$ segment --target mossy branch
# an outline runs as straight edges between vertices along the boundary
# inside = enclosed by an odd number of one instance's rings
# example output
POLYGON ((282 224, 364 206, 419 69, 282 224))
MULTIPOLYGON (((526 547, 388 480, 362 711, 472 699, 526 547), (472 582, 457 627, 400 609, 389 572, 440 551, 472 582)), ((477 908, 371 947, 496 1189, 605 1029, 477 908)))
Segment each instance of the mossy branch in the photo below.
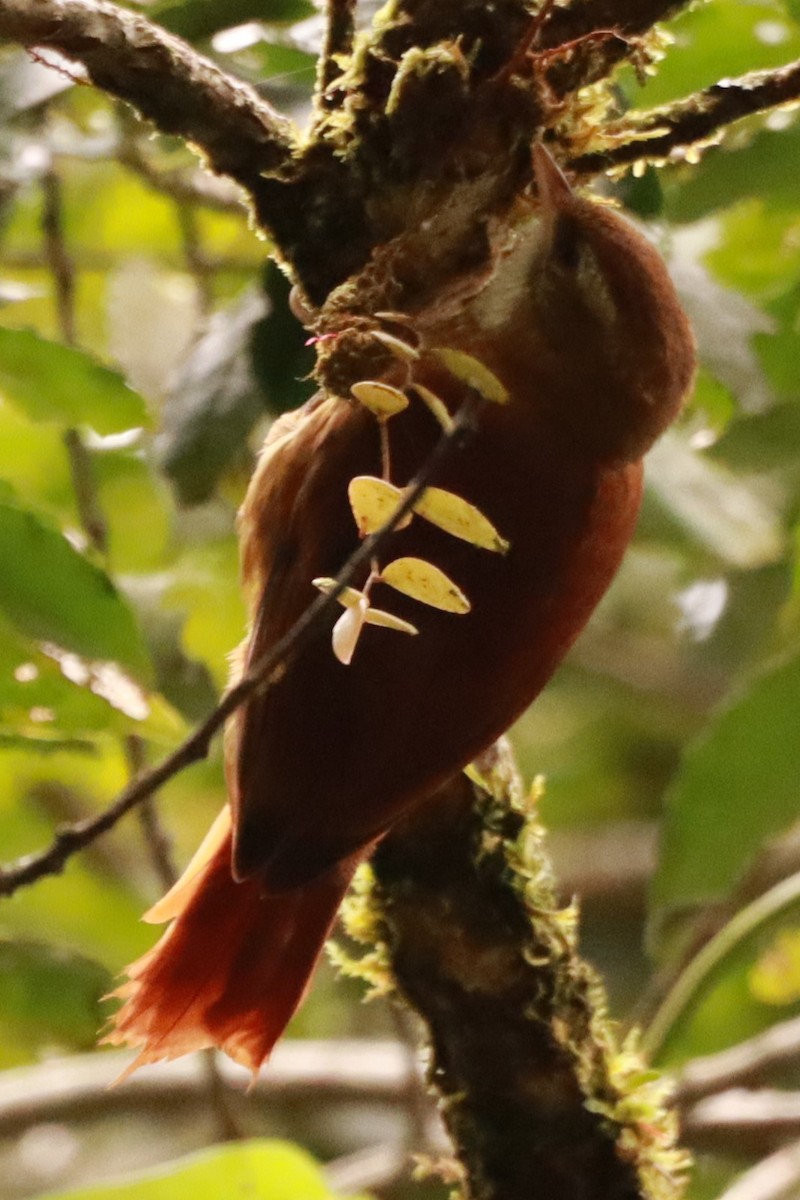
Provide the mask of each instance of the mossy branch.
POLYGON ((213 171, 229 176, 250 191, 257 187, 262 173, 282 173, 289 169, 296 146, 292 125, 246 84, 225 73, 183 41, 138 14, 102 0, 4 0, 0 7, 0 37, 33 48, 53 48, 69 60, 84 67, 92 83, 109 94, 130 103, 162 132, 176 135, 198 148, 213 171))
POLYGON ((713 139, 731 120, 796 99, 800 86, 797 65, 718 84, 704 93, 631 122, 613 124, 613 93, 602 88, 588 117, 581 89, 609 78, 620 61, 646 62, 651 50, 647 37, 654 24, 685 6, 680 0, 586 0, 557 4, 544 0, 532 14, 528 0, 499 0, 491 6, 463 0, 391 0, 372 29, 353 37, 351 0, 332 2, 327 52, 318 77, 316 120, 309 139, 300 143, 290 123, 250 88, 144 17, 102 0, 5 0, 0 7, 0 36, 31 47, 50 46, 85 69, 95 85, 133 105, 162 131, 180 136, 200 150, 210 169, 236 180, 249 196, 256 218, 315 305, 378 258, 398 284, 397 305, 413 308, 460 270, 471 267, 485 250, 487 225, 508 213, 531 180, 530 145, 539 136, 586 152, 572 155, 571 167, 584 177, 634 160, 661 161, 675 148, 713 139))
POLYGON ((718 142, 728 126, 742 119, 800 101, 800 60, 779 68, 749 73, 735 79, 725 79, 686 99, 640 114, 604 132, 611 142, 607 149, 574 157, 567 165, 578 174, 588 175, 639 162, 662 162, 675 153, 718 142))
POLYGON ((349 966, 386 990, 394 986, 422 1017, 431 1048, 430 1080, 440 1096, 442 1111, 457 1152, 470 1200, 529 1200, 533 1193, 554 1200, 670 1200, 681 1193, 686 1157, 674 1148, 675 1120, 665 1105, 665 1087, 646 1070, 634 1048, 617 1044, 599 977, 577 952, 576 910, 559 906, 533 798, 525 799, 507 744, 499 743, 479 764, 487 787, 478 787, 459 775, 387 837, 372 860, 372 880, 354 893, 345 912, 347 929, 373 946, 365 961, 349 966))

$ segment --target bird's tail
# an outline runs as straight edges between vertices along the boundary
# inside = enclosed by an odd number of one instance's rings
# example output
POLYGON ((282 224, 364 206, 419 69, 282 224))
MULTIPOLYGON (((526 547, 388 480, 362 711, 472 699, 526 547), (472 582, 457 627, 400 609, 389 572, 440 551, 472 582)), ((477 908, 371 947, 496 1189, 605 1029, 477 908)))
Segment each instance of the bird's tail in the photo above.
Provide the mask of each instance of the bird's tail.
POLYGON ((265 894, 258 878, 236 883, 231 874, 231 819, 227 806, 218 818, 182 878, 145 916, 146 921, 172 923, 155 947, 127 969, 127 980, 114 994, 124 1001, 114 1016, 106 1042, 141 1048, 138 1056, 124 1076, 145 1063, 174 1058, 197 1049, 215 1045, 254 1072, 263 1064, 303 997, 321 949, 360 856, 347 860, 302 888, 275 895, 265 894))

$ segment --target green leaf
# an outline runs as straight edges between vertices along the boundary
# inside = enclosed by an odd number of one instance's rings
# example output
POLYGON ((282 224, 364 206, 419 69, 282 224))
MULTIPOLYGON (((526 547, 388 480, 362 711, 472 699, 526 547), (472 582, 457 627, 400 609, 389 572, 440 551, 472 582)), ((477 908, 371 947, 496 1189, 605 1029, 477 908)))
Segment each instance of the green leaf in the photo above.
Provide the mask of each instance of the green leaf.
POLYGON ((669 910, 711 903, 724 899, 766 839, 777 835, 798 819, 797 781, 800 776, 800 739, 797 735, 797 714, 800 709, 800 652, 759 677, 715 717, 703 734, 687 749, 679 772, 667 796, 661 858, 651 894, 657 932, 669 910))
POLYGON ((38 942, 4 940, 0 941, 0 1025, 3 1034, 0 1049, 0 1062, 19 1061, 26 1049, 29 1054, 54 1043, 70 1048, 87 1049, 93 1046, 103 1018, 100 1001, 111 985, 111 977, 107 971, 90 959, 38 942))
POLYGON ((0 329, 0 393, 33 421, 56 422, 63 425, 88 424, 103 435, 146 424, 147 414, 143 400, 127 386, 121 375, 103 366, 88 354, 43 338, 28 330, 0 329))
POLYGON ((166 28, 192 41, 208 38, 221 29, 228 28, 254 20, 260 20, 272 23, 298 22, 314 15, 315 10, 309 0, 259 0, 181 0, 161 0, 149 9, 148 15, 166 28))
POLYGON ((736 205, 718 218, 720 236, 715 247, 707 254, 705 261, 714 274, 723 282, 762 302, 771 300, 779 292, 796 286, 800 267, 800 247, 793 236, 796 224, 795 210, 773 207, 754 197, 736 205))
POLYGON ((105 572, 82 556, 57 529, 46 523, 36 514, 7 502, 0 502, 0 608, 19 629, 37 640, 53 642, 91 660, 112 660, 131 670, 140 679, 150 675, 149 657, 132 611, 105 572))
MULTIPOLYGON (((717 1050, 753 1034, 769 1022, 774 1013, 773 1005, 760 1003, 753 985, 754 959, 768 947, 774 947, 774 937, 785 927, 796 928, 800 909, 800 874, 795 874, 777 884, 737 913, 691 960, 668 993, 644 1033, 643 1047, 648 1058, 662 1065, 675 1062, 694 1054, 717 1050), (709 1007, 717 1019, 705 1030, 712 1038, 698 1039, 698 1030, 702 1031, 709 1007), (720 1000, 722 1009, 733 1009, 733 1020, 720 1019, 720 1000), (745 1021, 737 1023, 737 1015, 745 1015, 745 1021)), ((783 1016, 794 1015, 799 1008, 795 999, 794 1012, 784 1009, 783 1016)))
MULTIPOLYGON (((156 898, 158 883, 152 875, 143 873, 140 844, 130 824, 110 833, 87 852, 76 856, 62 875, 46 877, 2 906, 3 931, 25 940, 40 940, 46 931, 48 941, 92 957, 116 973, 123 965, 152 945, 152 934, 138 921, 145 903, 141 887, 148 884, 150 900, 156 898), (130 880, 135 876, 139 885, 136 889, 130 880)), ((129 782, 130 770, 119 738, 98 739, 93 753, 58 748, 45 755, 34 755, 21 748, 5 747, 0 754, 0 845, 4 863, 48 846, 52 841, 54 824, 96 813, 129 782)))
POLYGON ((66 1192, 52 1192, 40 1198, 46 1200, 68 1196, 73 1200, 182 1200, 189 1195, 194 1200, 256 1200, 325 1200, 333 1195, 317 1163, 304 1151, 288 1142, 270 1139, 247 1141, 215 1148, 186 1157, 166 1166, 140 1173, 120 1182, 66 1192))
POLYGON ((769 198, 774 204, 794 211, 796 204, 796 183, 800 162, 800 126, 775 132, 765 128, 755 132, 746 144, 724 145, 706 153, 699 164, 670 173, 665 191, 669 218, 678 222, 695 221, 752 197, 769 198))
POLYGON ((783 65, 800 54, 800 32, 790 24, 781 4, 773 0, 718 0, 718 3, 695 6, 679 14, 669 25, 669 32, 677 38, 655 76, 642 89, 633 80, 633 71, 628 67, 626 89, 638 107, 649 107, 662 104, 713 84, 723 76, 732 77, 760 68, 783 65))
POLYGON ((741 472, 765 472, 780 467, 796 467, 800 458, 800 406, 793 403, 775 405, 767 412, 733 421, 722 436, 710 449, 708 456, 741 472))
POLYGON ((224 686, 229 673, 229 654, 241 639, 246 626, 246 617, 239 579, 239 554, 236 538, 230 536, 223 540, 187 547, 182 553, 171 573, 165 600, 168 611, 181 613, 185 620, 181 636, 183 649, 190 659, 198 660, 208 667, 220 687, 224 686), (209 596, 214 596, 214 604, 209 603, 209 596))

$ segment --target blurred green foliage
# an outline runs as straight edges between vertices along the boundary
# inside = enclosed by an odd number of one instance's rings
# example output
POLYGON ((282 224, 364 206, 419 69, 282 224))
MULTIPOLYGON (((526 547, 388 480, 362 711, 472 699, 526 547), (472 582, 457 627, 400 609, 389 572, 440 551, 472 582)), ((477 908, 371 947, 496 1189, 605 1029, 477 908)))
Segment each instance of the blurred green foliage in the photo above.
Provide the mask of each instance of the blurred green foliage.
MULTIPOLYGON (((8 47, 0 53, 0 821, 1 856, 8 861, 47 844, 59 822, 90 816, 108 803, 131 775, 131 737, 151 760, 174 746, 225 685, 227 657, 244 632, 233 520, 260 440, 272 417, 307 396, 310 353, 286 305, 287 285, 234 201, 210 205, 170 186, 174 171, 193 179, 194 161, 186 149, 132 125, 129 114, 8 47), (64 436, 80 436, 108 545, 92 541, 64 436)), ((642 889, 652 864, 644 858, 626 918, 586 877, 589 941, 622 1015, 649 990, 653 965, 673 979, 708 919, 717 931, 800 863, 790 836, 800 814, 800 572, 797 561, 800 496, 800 124, 793 112, 743 122, 697 164, 681 163, 617 183, 618 195, 644 219, 667 255, 697 330, 702 366, 696 393, 678 427, 653 453, 640 531, 620 576, 564 668, 514 733, 525 771, 548 776, 542 815, 567 847, 579 833, 659 829, 660 847, 647 902, 642 889), (651 967, 630 942, 648 920, 651 967)), ((0 905, 0 1066, 90 1046, 109 979, 153 941, 137 916, 160 888, 146 840, 133 817, 66 869, 0 905)), ((669 1062, 716 1050, 798 1012, 798 912, 783 912, 722 955, 669 1032, 669 1062)), ((275 0, 273 7, 230 0, 166 0, 148 10, 300 117, 307 102, 319 25, 307 0, 275 0)), ((625 72, 619 102, 649 108, 743 71, 783 63, 800 54, 800 9, 780 0, 713 0, 680 15, 658 75, 643 88, 625 72)), ((77 1195, 160 1197, 209 1194, 328 1195, 316 1170, 284 1146, 245 1144, 148 1180, 77 1195)), ((165 787, 158 810, 184 862, 223 798, 221 762, 214 756, 165 787)), ((356 1007, 356 992, 325 975, 293 1031, 318 1036, 383 1028, 384 1017, 356 1007)), ((694 1195, 712 1195, 730 1168, 705 1164, 694 1195)), ((611 879, 627 865, 611 851, 606 868, 611 879)))
POLYGON ((141 1175, 126 1182, 108 1186, 46 1194, 51 1198, 68 1195, 75 1200, 162 1200, 182 1200, 188 1193, 198 1200, 214 1200, 223 1195, 231 1200, 258 1196, 260 1200, 325 1200, 334 1195, 313 1160, 294 1146, 276 1141, 250 1141, 198 1154, 174 1164, 168 1169, 141 1175))

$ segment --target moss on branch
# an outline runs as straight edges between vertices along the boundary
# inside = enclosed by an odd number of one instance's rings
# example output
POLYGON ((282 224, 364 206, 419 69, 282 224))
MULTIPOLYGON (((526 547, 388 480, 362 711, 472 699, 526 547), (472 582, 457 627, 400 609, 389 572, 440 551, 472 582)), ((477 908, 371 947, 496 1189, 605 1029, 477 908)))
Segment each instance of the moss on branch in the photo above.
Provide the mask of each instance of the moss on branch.
POLYGON ((559 906, 533 799, 524 797, 507 747, 502 743, 480 764, 488 787, 479 789, 460 775, 388 836, 373 859, 373 878, 349 903, 346 922, 351 933, 373 945, 364 964, 354 967, 385 987, 394 986, 423 1018, 431 1047, 430 1080, 438 1092, 471 1200, 529 1200, 532 1195, 562 1200, 672 1200, 682 1192, 685 1158, 674 1146, 675 1120, 665 1105, 664 1086, 645 1070, 633 1047, 618 1047, 599 977, 577 952, 576 910, 559 906))

